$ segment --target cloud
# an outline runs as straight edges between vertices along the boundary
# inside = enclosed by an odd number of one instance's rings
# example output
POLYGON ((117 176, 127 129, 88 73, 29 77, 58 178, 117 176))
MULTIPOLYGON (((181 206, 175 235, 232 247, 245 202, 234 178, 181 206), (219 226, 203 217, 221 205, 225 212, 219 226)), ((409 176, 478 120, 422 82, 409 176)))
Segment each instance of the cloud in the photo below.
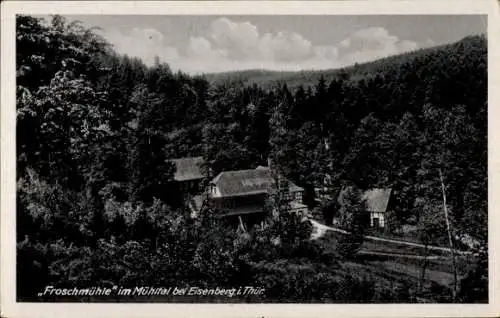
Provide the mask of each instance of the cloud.
POLYGON ((236 58, 247 58, 252 56, 256 53, 255 49, 258 45, 260 39, 257 27, 249 22, 243 22, 237 23, 225 18, 220 18, 212 22, 209 36, 217 45, 225 49, 229 52, 231 52, 231 57, 236 58))
POLYGON ((338 59, 338 48, 334 46, 317 46, 315 47, 314 48, 314 53, 317 57, 321 59, 336 60, 338 59))
POLYGON ((177 48, 166 44, 162 33, 155 29, 147 28, 134 28, 126 33, 116 29, 106 31, 103 35, 114 47, 116 51, 130 56, 139 57, 148 65, 154 64, 155 56, 159 56, 160 60, 166 61, 179 58, 179 53, 177 48))
POLYGON ((422 47, 431 47, 435 45, 436 45, 435 41, 429 38, 427 39, 426 40, 422 45, 422 47))
POLYGON ((343 40, 339 44, 339 54, 344 62, 345 64, 360 63, 369 61, 384 57, 417 49, 419 45, 415 42, 407 40, 401 40, 396 36, 389 33, 386 29, 378 27, 372 27, 359 30, 355 32, 349 37, 343 40))
POLYGON ((247 21, 241 22, 231 20, 227 18, 220 18, 213 21, 204 33, 188 38, 183 47, 175 47, 166 42, 166 35, 153 28, 135 28, 126 32, 115 30, 105 32, 105 36, 115 47, 118 52, 142 58, 146 64, 152 65, 156 55, 163 62, 168 63, 173 70, 180 70, 191 73, 214 72, 247 69, 293 70, 336 68, 369 61, 395 54, 413 50, 434 44, 430 39, 421 44, 408 40, 399 38, 395 35, 391 34, 384 28, 374 27, 357 30, 346 38, 328 45, 315 45, 308 39, 296 32, 282 31, 260 33, 257 26, 247 21))
POLYGON ((264 59, 268 59, 278 61, 303 61, 308 58, 310 58, 313 51, 313 46, 311 42, 300 35, 300 34, 292 32, 279 32, 275 34, 267 33, 262 36, 259 42, 259 51, 264 59))
POLYGON ((298 33, 281 31, 261 34, 256 26, 249 22, 236 22, 226 18, 220 18, 213 21, 204 36, 191 37, 185 50, 187 57, 169 61, 173 68, 178 68, 188 72, 213 72, 240 69, 300 70, 305 69, 320 69, 338 67, 336 62, 337 50, 334 46, 315 46, 307 39, 298 33), (207 58, 210 62, 206 63, 207 58))
POLYGON ((191 37, 186 51, 188 57, 197 58, 208 59, 227 58, 227 50, 219 49, 214 49, 211 44, 208 40, 202 37, 191 37))
POLYGON ((257 60, 292 61, 303 60, 312 54, 312 43, 299 34, 292 32, 281 32, 260 34, 257 27, 248 21, 242 22, 234 22, 227 18, 219 18, 212 22, 208 36, 216 46, 228 52, 228 58, 239 60, 257 60))

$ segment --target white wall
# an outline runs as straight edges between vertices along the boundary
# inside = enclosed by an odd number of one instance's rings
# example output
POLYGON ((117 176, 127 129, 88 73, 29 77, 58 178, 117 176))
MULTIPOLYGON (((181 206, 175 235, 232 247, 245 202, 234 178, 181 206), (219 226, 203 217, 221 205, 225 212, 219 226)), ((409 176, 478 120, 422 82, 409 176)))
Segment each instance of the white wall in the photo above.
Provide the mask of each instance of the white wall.
POLYGON ((210 196, 215 198, 217 197, 221 197, 221 195, 220 191, 217 186, 215 186, 211 185, 210 188, 210 196))
POLYGON ((377 218, 379 219, 379 225, 380 227, 384 227, 385 225, 385 217, 384 213, 376 212, 371 212, 370 215, 370 225, 373 226, 374 226, 374 219, 377 218))

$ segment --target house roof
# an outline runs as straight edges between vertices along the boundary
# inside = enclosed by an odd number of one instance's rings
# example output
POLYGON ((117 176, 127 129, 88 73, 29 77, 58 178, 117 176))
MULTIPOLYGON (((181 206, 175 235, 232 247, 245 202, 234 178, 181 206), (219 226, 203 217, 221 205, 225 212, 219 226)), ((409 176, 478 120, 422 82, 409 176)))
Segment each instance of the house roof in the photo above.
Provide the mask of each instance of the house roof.
MULTIPOLYGON (((386 212, 388 207, 389 201, 391 195, 392 189, 388 188, 376 188, 365 191, 362 195, 362 199, 364 199, 366 203, 366 207, 367 211, 372 212, 386 212)), ((342 204, 344 195, 347 189, 347 187, 340 191, 338 202, 342 204)))
POLYGON ((176 168, 174 175, 174 180, 179 181, 185 181, 201 179, 204 177, 201 171, 200 165, 204 162, 202 157, 187 157, 185 158, 171 159, 170 161, 174 163, 176 168))
POLYGON ((291 203, 290 201, 290 206, 292 210, 299 209, 306 209, 308 208, 307 205, 297 202, 293 201, 291 203))
MULTIPOLYGON (((254 169, 231 171, 225 171, 216 176, 212 181, 218 188, 222 196, 224 197, 247 195, 262 193, 267 193, 269 189, 273 186, 275 182, 270 169, 257 168, 259 169, 254 169)), ((302 191, 303 189, 289 181, 289 187, 290 191, 302 191)))
POLYGON ((391 189, 385 189, 377 188, 375 189, 368 190, 363 193, 362 198, 365 199, 368 211, 373 212, 386 212, 388 207, 389 200, 391 195, 391 189))

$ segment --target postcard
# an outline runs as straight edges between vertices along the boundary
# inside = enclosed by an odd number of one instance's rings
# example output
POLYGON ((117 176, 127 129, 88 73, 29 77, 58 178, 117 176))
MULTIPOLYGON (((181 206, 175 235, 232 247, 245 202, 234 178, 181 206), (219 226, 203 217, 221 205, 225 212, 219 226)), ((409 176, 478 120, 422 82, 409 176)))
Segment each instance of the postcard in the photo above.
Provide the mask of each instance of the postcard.
POLYGON ((500 315, 497 254, 498 228, 496 189, 498 174, 498 105, 499 8, 496 1, 167 1, 163 2, 9 1, 2 3, 2 85, 1 132, 2 316, 145 317, 322 317, 326 315, 355 317, 492 316, 500 315))

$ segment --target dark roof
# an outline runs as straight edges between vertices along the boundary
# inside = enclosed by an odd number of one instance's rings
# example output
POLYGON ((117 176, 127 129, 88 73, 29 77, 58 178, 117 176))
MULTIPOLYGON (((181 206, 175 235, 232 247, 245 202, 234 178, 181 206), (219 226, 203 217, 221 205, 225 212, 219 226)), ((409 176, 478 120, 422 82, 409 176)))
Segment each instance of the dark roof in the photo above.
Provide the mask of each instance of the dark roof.
POLYGON ((174 163, 176 168, 174 175, 174 180, 179 181, 185 181, 201 179, 204 177, 201 171, 200 165, 204 162, 202 157, 187 157, 185 158, 171 159, 170 161, 174 163))
MULTIPOLYGON (((264 169, 260 168, 258 169, 254 169, 231 171, 225 171, 216 176, 212 181, 218 188, 222 196, 237 196, 263 193, 267 193, 269 189, 273 186, 275 182, 270 169, 264 169)), ((303 189, 289 181, 289 188, 291 192, 302 191, 303 189)))
MULTIPOLYGON (((362 195, 362 199, 364 199, 366 203, 366 207, 367 211, 372 212, 386 212, 388 207, 389 201, 391 195, 392 189, 388 188, 376 188, 365 191, 362 195)), ((347 187, 341 190, 339 195, 338 202, 342 204, 344 195, 347 189, 347 187)))

